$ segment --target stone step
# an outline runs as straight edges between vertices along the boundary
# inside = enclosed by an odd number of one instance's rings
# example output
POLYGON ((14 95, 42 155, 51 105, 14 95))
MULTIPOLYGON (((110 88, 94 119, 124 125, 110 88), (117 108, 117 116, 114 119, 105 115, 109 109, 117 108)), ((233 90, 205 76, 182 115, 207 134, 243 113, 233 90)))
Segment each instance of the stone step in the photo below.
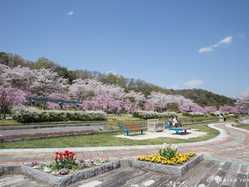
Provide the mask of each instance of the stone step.
POLYGON ((224 178, 222 182, 221 187, 232 187, 234 186, 236 181, 235 181, 237 177, 237 173, 239 166, 239 164, 235 163, 233 164, 232 165, 224 178))
POLYGON ((170 180, 170 176, 159 173, 149 171, 143 175, 138 176, 127 181, 126 182, 122 187, 141 186, 142 187, 148 186, 152 187, 155 186, 159 186, 161 182, 165 182, 166 180, 170 180))
POLYGON ((201 162, 193 168, 192 168, 182 177, 177 179, 176 184, 176 186, 182 187, 191 186, 195 186, 198 181, 206 175, 206 172, 213 167, 216 163, 215 161, 211 161, 205 160, 201 162))
POLYGON ((223 180, 225 176, 229 170, 232 164, 231 162, 224 162, 226 163, 221 163, 219 168, 215 174, 210 177, 211 182, 210 183, 208 186, 209 187, 219 187, 223 181, 223 180))
POLYGON ((249 167, 248 165, 247 174, 247 187, 249 187, 249 167))
POLYGON ((144 175, 149 172, 143 170, 131 168, 119 168, 121 169, 116 169, 114 170, 90 179, 79 182, 71 186, 74 187, 85 187, 89 186, 100 187, 107 187, 105 186, 111 187, 115 187, 125 185, 126 182, 133 178, 135 178, 144 175))
POLYGON ((195 186, 205 186, 205 187, 209 185, 211 182, 213 178, 213 174, 217 172, 217 171, 220 167, 220 164, 218 163, 213 164, 209 169, 204 169, 203 171, 204 175, 200 179, 196 181, 195 186))
POLYGON ((7 176, 2 176, 0 179, 0 186, 3 187, 7 187, 12 186, 19 183, 24 180, 24 176, 22 175, 13 175, 15 176, 11 175, 5 175, 7 176))
POLYGON ((237 172, 237 176, 236 181, 234 186, 237 187, 247 187, 248 179, 248 169, 249 169, 247 165, 240 164, 237 172))
POLYGON ((153 183, 152 187, 176 187, 177 183, 176 182, 178 178, 177 176, 172 176, 168 175, 168 176, 166 175, 160 179, 154 184, 153 183))
POLYGON ((0 178, 0 186, 3 187, 46 187, 48 186, 39 183, 23 175, 5 175, 0 178))

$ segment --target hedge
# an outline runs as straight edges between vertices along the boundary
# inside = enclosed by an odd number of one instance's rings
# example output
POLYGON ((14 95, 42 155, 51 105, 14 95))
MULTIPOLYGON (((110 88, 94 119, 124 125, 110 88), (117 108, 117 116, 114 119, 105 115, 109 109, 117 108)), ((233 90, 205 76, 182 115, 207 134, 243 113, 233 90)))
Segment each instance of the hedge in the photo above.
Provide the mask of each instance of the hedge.
POLYGON ((195 117, 204 117, 208 115, 208 114, 196 112, 195 113, 193 112, 186 112, 182 113, 184 115, 182 116, 195 117))
POLYGON ((137 111, 133 113, 133 116, 136 117, 144 119, 153 119, 162 118, 166 118, 172 115, 176 116, 176 113, 174 112, 165 112, 161 113, 152 111, 137 111))
POLYGON ((41 110, 34 108, 20 108, 22 109, 15 110, 13 115, 13 119, 17 120, 19 122, 25 123, 40 122, 44 122, 73 121, 98 121, 107 120, 107 116, 105 112, 99 111, 82 111, 62 110, 41 110))

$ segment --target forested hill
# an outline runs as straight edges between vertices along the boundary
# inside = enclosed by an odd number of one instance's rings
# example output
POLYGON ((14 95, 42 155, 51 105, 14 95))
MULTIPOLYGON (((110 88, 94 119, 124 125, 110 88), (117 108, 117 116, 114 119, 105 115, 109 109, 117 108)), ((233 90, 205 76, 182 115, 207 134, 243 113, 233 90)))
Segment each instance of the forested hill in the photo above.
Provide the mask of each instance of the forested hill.
POLYGON ((49 68, 58 73, 59 76, 66 78, 71 82, 78 78, 87 79, 85 78, 96 79, 107 84, 114 84, 129 90, 139 91, 145 94, 146 96, 150 94, 151 91, 159 91, 163 93, 170 94, 179 94, 191 99, 196 103, 203 106, 211 106, 232 105, 236 101, 226 96, 219 95, 209 91, 200 89, 192 89, 176 90, 163 88, 159 86, 152 84, 142 80, 137 79, 127 78, 123 76, 110 73, 106 74, 104 73, 96 72, 85 70, 70 70, 65 67, 63 67, 56 63, 46 58, 42 57, 38 59, 34 62, 29 60, 27 60, 22 57, 18 55, 4 52, 0 52, 0 63, 6 65, 10 67, 21 66, 29 67, 35 69, 45 68, 49 68))

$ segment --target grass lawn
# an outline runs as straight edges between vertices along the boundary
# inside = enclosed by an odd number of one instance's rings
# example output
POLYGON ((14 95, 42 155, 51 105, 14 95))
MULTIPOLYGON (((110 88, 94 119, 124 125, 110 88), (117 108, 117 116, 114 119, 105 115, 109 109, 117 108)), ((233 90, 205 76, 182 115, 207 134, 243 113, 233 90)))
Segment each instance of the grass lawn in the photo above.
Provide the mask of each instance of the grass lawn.
POLYGON ((60 147, 73 147, 108 146, 131 145, 147 145, 167 143, 178 143, 195 142, 207 140, 212 138, 218 135, 219 133, 217 130, 209 128, 207 125, 202 124, 200 125, 188 125, 187 127, 202 130, 208 134, 202 137, 194 138, 186 140, 179 139, 165 138, 161 138, 146 140, 132 140, 114 137, 115 133, 104 133, 92 135, 84 135, 74 136, 62 137, 42 139, 32 140, 25 140, 16 142, 4 143, 0 143, 0 148, 42 148, 47 147, 45 148, 60 147))
POLYGON ((125 123, 133 122, 135 121, 141 123, 145 123, 146 120, 145 120, 138 118, 132 116, 132 114, 124 114, 118 115, 112 114, 108 114, 107 121, 108 125, 112 127, 116 127, 116 126, 118 122, 125 123))
POLYGON ((19 123, 15 120, 0 120, 0 126, 4 126, 15 125, 21 125, 23 124, 19 123))
POLYGON ((248 130, 249 130, 249 124, 239 124, 241 125, 237 125, 234 127, 242 128, 248 130))

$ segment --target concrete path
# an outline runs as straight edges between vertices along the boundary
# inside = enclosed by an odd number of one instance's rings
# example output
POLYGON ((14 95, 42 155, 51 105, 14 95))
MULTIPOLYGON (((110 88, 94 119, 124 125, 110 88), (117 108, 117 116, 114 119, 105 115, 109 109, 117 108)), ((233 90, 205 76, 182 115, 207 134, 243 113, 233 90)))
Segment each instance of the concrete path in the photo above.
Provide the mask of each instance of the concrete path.
POLYGON ((232 162, 217 162, 204 160, 195 167, 191 169, 184 175, 180 177, 169 175, 166 173, 155 172, 144 169, 132 168, 122 168, 108 172, 102 175, 88 179, 89 180, 83 180, 71 186, 74 187, 126 187, 195 187, 193 186, 200 187, 247 187, 249 183, 248 175, 249 167, 245 165, 230 163, 232 162))
POLYGON ((27 177, 23 175, 3 175, 5 176, 0 176, 0 186, 3 187, 48 187, 48 185, 42 184, 27 177))
POLYGON ((46 128, 26 129, 6 130, 0 130, 0 138, 6 140, 21 139, 25 137, 27 138, 28 137, 43 137, 54 136, 58 135, 58 136, 70 134, 80 134, 97 132, 103 130, 103 125, 93 125, 89 126, 76 126, 58 127, 46 128))
MULTIPOLYGON (((179 150, 184 151, 192 151, 206 153, 207 157, 213 160, 227 160, 235 162, 249 162, 249 131, 243 130, 233 127, 228 123, 219 123, 215 124, 211 124, 210 127, 214 128, 220 131, 220 134, 216 138, 206 141, 202 142, 181 144, 179 146, 179 150)), ((153 151, 158 151, 159 145, 146 145, 144 146, 123 146, 107 147, 73 148, 62 148, 58 149, 54 148, 44 149, 4 149, 0 150, 0 163, 21 163, 27 161, 38 160, 51 159, 52 153, 59 150, 63 150, 67 149, 72 150, 77 152, 78 157, 83 159, 100 158, 120 158, 135 157, 138 155, 149 153, 153 151)))

